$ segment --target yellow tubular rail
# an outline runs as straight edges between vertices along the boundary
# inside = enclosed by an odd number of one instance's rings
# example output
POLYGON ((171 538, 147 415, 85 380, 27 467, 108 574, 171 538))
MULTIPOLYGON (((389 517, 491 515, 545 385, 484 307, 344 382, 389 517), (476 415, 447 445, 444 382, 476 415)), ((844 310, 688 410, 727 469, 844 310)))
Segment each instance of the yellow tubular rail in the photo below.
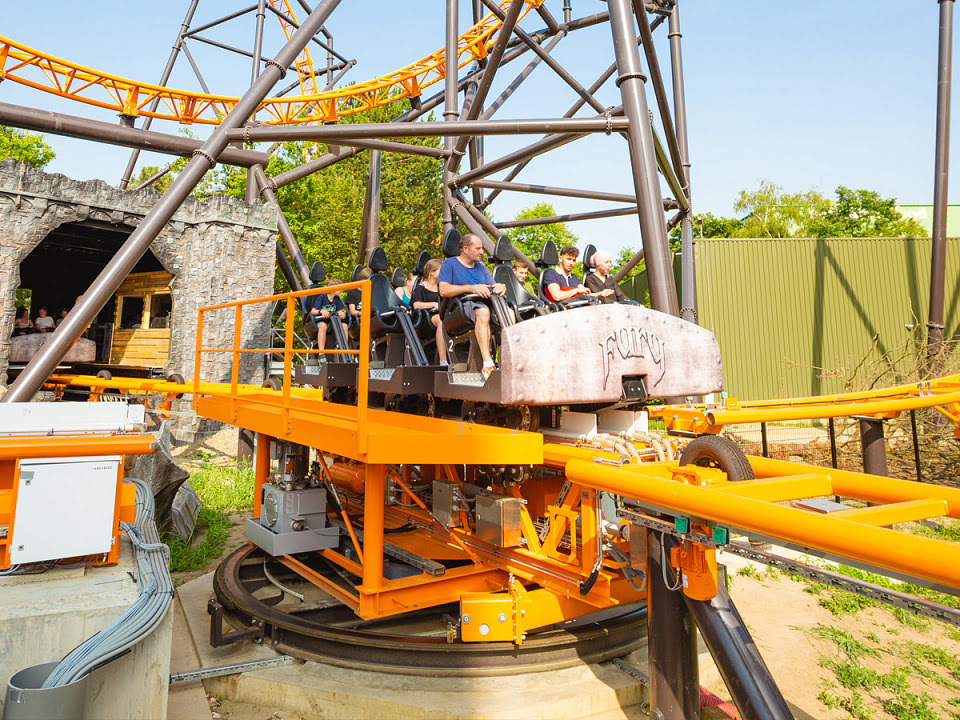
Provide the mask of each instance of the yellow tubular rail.
POLYGON ((614 467, 573 457, 566 465, 566 474, 571 482, 631 498, 680 515, 701 519, 913 578, 941 587, 960 590, 960 545, 887 528, 879 525, 938 517, 960 518, 960 490, 882 477, 751 457, 750 461, 758 480, 734 483, 712 477, 711 470, 686 466, 682 474, 703 473, 698 483, 682 478, 675 462, 614 467), (776 504, 783 501, 835 494, 881 504, 875 507, 853 508, 824 514, 776 504))
MULTIPOLYGON (((4 37, 0 37, 0 80, 8 80, 39 90, 129 116, 145 116, 176 121, 182 124, 218 124, 240 98, 179 90, 128 79, 95 70, 51 55, 4 37), (153 113, 147 108, 157 98, 160 102, 153 113)), ((403 98, 420 96, 422 89, 441 81, 445 73, 444 50, 440 49, 429 56, 387 75, 343 88, 295 96, 266 98, 256 111, 262 124, 297 124, 317 122, 335 122, 341 117, 389 104, 403 98)), ((461 35, 458 42, 458 68, 483 59, 494 42, 502 22, 491 12, 461 35)), ((541 4, 543 0, 526 0, 520 18, 541 4)), ((297 60, 297 68, 302 80, 306 65, 297 60)), ((499 6, 505 10, 510 0, 501 0, 499 6)))
POLYGON ((739 402, 730 398, 720 405, 673 405, 648 408, 651 416, 662 418, 668 429, 703 434, 718 434, 725 425, 866 415, 889 418, 897 417, 901 412, 913 409, 934 408, 955 423, 960 438, 960 375, 952 375, 938 379, 872 391, 779 400, 739 402))

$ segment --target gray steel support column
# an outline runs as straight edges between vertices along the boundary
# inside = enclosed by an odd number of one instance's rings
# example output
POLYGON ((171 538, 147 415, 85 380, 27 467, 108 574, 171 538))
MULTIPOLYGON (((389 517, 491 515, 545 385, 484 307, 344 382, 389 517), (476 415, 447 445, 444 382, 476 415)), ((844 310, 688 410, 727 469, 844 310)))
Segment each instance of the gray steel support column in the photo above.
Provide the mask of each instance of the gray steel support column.
POLYGON ((277 264, 292 290, 297 291, 302 290, 303 286, 300 281, 284 252, 279 241, 276 241, 276 254, 277 264))
POLYGON ((686 121, 685 98, 681 46, 681 37, 678 6, 675 5, 670 14, 668 36, 671 52, 671 64, 676 134, 682 163, 683 179, 690 207, 681 221, 681 317, 688 322, 697 322, 696 272, 694 251, 695 247, 692 222, 692 194, 686 121))
MULTIPOLYGON (((165 86, 168 81, 183 42, 184 35, 187 31, 198 4, 199 0, 192 0, 181 26, 158 85, 165 86)), ((138 159, 140 150, 136 148, 131 154, 126 168, 120 182, 119 189, 126 189, 138 159)), ((151 112, 155 111, 161 98, 156 97, 147 108, 151 112)), ((142 129, 148 130, 152 122, 152 117, 146 117, 142 129)))
POLYGON ((5 403, 30 401, 62 359, 108 301, 206 172, 210 170, 228 143, 227 132, 242 125, 283 75, 287 67, 338 5, 341 0, 324 0, 295 33, 273 60, 269 62, 255 84, 245 93, 177 177, 171 186, 128 238, 38 353, 28 364, 0 401, 5 403))
POLYGON ((763 660, 743 621, 724 586, 720 584, 717 596, 709 602, 684 598, 738 710, 742 713, 743 720, 793 720, 793 715, 763 660))
POLYGON ((275 185, 266 177, 262 166, 257 165, 251 168, 255 187, 266 203, 275 206, 278 216, 278 231, 300 277, 303 287, 309 286, 311 282, 309 269, 295 236, 290 227, 275 195, 275 185))
MULTIPOLYGON (((443 121, 455 121, 459 119, 458 104, 458 38, 458 19, 459 15, 458 0, 446 0, 446 23, 444 85, 444 104, 443 121)), ((444 233, 454 227, 452 208, 453 200, 451 188, 454 171, 445 161, 443 173, 442 193, 443 197, 442 218, 442 229, 444 233)), ((448 154, 448 160, 452 155, 456 141, 452 136, 444 138, 444 149, 448 154)))
POLYGON ((699 697, 699 676, 696 625, 680 590, 669 590, 664 581, 664 574, 675 582, 672 569, 661 565, 661 539, 667 543, 663 550, 668 558, 672 539, 647 529, 647 570, 648 598, 647 603, 648 651, 651 703, 651 716, 664 720, 699 720, 701 716, 699 697))
MULTIPOLYGON (((474 99, 469 112, 466 116, 466 120, 476 120, 484 103, 502 59, 509 39, 524 4, 524 0, 513 0, 503 20, 493 47, 487 57, 485 69, 480 79, 474 99)), ((470 138, 465 136, 458 138, 445 166, 452 174, 458 170, 460 159, 470 138)))
POLYGON ((645 77, 641 68, 630 0, 608 0, 612 33, 619 75, 617 79, 629 125, 627 135, 636 196, 651 299, 653 309, 677 316, 679 309, 669 251, 669 245, 663 215, 652 130, 644 89, 645 77))
POLYGON ((253 58, 251 77, 251 84, 254 83, 259 75, 261 60, 263 33, 263 29, 265 14, 266 0, 258 0, 253 58))
POLYGON ((865 473, 884 476, 888 475, 883 421, 879 418, 869 417, 857 417, 861 436, 863 467, 865 473))
POLYGON ((367 265, 370 254, 379 246, 380 211, 381 195, 381 152, 377 150, 370 150, 368 171, 361 225, 360 240, 357 263, 367 265))
POLYGON ((931 263, 930 298, 928 319, 927 354, 928 371, 935 372, 943 341, 947 203, 949 156, 951 79, 952 59, 952 32, 954 0, 939 0, 939 33, 935 173, 931 263))

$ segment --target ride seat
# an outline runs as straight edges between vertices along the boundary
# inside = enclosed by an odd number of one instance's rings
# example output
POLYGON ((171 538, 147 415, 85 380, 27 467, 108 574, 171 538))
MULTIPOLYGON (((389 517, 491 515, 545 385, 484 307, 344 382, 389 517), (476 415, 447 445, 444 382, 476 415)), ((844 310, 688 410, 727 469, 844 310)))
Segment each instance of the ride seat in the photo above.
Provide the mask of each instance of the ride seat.
MULTIPOLYGON (((369 261, 369 266, 373 272, 370 277, 371 286, 370 315, 371 319, 370 326, 371 338, 375 339, 387 333, 401 331, 397 316, 397 306, 401 305, 400 299, 395 294, 389 280, 384 273, 388 270, 389 265, 384 249, 379 247, 372 252, 369 261)), ((350 328, 351 337, 355 340, 359 339, 359 323, 354 323, 350 328)))
POLYGON ((540 300, 546 303, 554 303, 546 295, 546 287, 544 283, 544 278, 545 270, 558 264, 559 258, 555 243, 551 240, 547 240, 542 247, 539 258, 535 261, 535 265, 540 271, 537 286, 537 293, 540 300))
MULTIPOLYGON (((300 304, 303 321, 303 328, 306 335, 310 340, 316 339, 318 330, 314 316, 309 313, 308 306, 316 300, 316 296, 305 296, 300 299, 300 304)), ((327 277, 324 264, 320 261, 315 261, 311 267, 309 276, 311 283, 307 289, 313 289, 322 287, 327 277)))
POLYGON ((431 258, 429 251, 421 251, 418 255, 412 272, 416 276, 413 287, 414 291, 419 284, 424 274, 426 264, 431 258))
POLYGON ((584 274, 584 282, 586 281, 586 277, 594 273, 596 269, 593 265, 592 260, 598 249, 592 244, 588 244, 584 251, 582 262, 584 274))
POLYGON ((494 260, 497 264, 494 268, 492 274, 495 282, 504 284, 506 288, 505 299, 516 310, 518 319, 524 319, 539 314, 545 314, 546 310, 545 304, 529 292, 525 288, 516 277, 510 264, 513 258, 513 244, 506 235, 501 235, 498 239, 494 249, 494 260))

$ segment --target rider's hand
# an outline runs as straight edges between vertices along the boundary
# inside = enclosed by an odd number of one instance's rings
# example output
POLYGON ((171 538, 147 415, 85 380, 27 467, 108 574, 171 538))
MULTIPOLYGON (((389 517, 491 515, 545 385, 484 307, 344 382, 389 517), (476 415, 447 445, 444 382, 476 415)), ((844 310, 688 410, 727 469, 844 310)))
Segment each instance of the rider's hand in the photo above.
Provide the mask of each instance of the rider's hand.
POLYGON ((600 292, 600 297, 606 297, 610 296, 614 294, 614 290, 610 289, 605 289, 600 292))
POLYGON ((330 313, 326 310, 322 310, 321 313, 321 317, 324 319, 329 319, 330 317, 330 313))
POLYGON ((482 298, 489 298, 491 293, 490 289, 487 285, 483 284, 477 284, 472 287, 473 292, 482 298))
POLYGON ((310 312, 313 315, 319 315, 320 313, 320 311, 316 308, 312 308, 310 312))
POLYGON ((492 290, 494 294, 501 295, 505 294, 506 286, 502 283, 494 283, 492 290))

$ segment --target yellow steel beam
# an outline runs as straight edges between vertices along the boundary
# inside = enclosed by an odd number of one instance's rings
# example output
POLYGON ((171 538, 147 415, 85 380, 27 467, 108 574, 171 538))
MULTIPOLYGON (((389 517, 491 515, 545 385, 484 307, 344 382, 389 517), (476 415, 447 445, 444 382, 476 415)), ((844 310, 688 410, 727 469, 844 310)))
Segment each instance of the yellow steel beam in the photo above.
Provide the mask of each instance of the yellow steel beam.
POLYGON ((740 402, 730 398, 721 406, 689 405, 673 405, 648 408, 651 416, 663 419, 669 429, 708 434, 719 433, 725 425, 764 422, 775 422, 861 415, 871 415, 881 417, 895 417, 905 410, 955 405, 960 402, 960 375, 952 375, 934 380, 879 390, 781 400, 740 402))
MULTIPOLYGON (((0 36, 0 82, 5 79, 51 94, 130 116, 143 116, 176 121, 182 124, 218 124, 238 102, 238 97, 184 91, 123 78, 68 61, 0 36), (156 110, 150 112, 149 107, 154 100, 160 100, 156 110)), ((406 97, 419 97, 423 89, 443 80, 445 72, 445 51, 441 48, 427 57, 381 77, 329 91, 265 99, 256 110, 261 124, 291 124, 319 122, 335 122, 341 117, 385 105, 406 97)), ((458 68, 482 59, 487 55, 502 24, 491 12, 461 35, 458 42, 458 68)), ((526 0, 520 18, 541 4, 543 0, 526 0)), ((510 0, 500 0, 499 5, 504 10, 510 0)))
POLYGON ((947 503, 940 499, 928 499, 924 500, 913 500, 885 505, 869 506, 831 512, 828 516, 850 519, 860 523, 881 526, 886 526, 932 518, 942 517, 948 514, 949 510, 947 503))
MULTIPOLYGON (((569 479, 585 486, 626 496, 681 514, 701 518, 909 576, 960 590, 960 545, 865 524, 852 519, 819 514, 718 491, 709 486, 697 486, 640 470, 634 472, 573 458, 565 467, 569 479)), ((835 488, 844 496, 869 495, 883 502, 900 502, 925 498, 942 500, 950 517, 960 517, 960 490, 930 486, 854 473, 839 473, 840 479, 830 472, 835 488), (885 481, 879 491, 866 487, 877 480, 885 481), (854 483, 849 476, 858 476, 854 483)), ((812 468, 789 463, 777 463, 789 466, 796 472, 809 472, 812 468)), ((751 463, 769 461, 751 458, 751 463)))

